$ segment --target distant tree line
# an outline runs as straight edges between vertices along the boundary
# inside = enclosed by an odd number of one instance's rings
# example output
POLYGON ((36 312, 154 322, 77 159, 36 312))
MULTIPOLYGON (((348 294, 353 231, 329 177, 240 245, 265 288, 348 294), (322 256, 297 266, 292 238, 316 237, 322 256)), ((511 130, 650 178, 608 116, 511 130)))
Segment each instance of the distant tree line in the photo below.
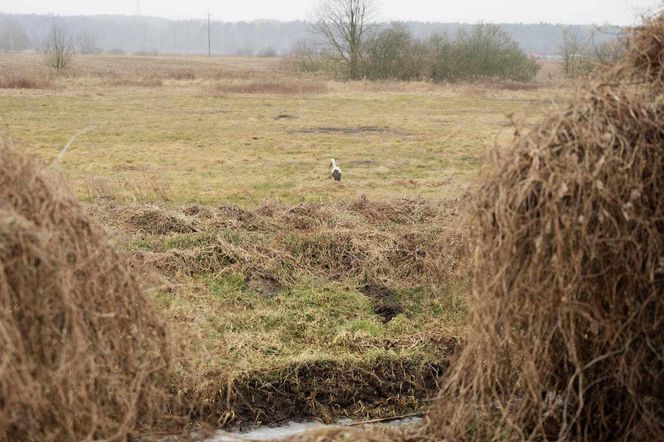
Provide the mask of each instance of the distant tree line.
POLYGON ((19 52, 28 49, 30 46, 30 39, 22 26, 13 20, 5 19, 0 21, 0 51, 5 52, 19 52))
POLYGON ((366 79, 395 79, 402 80, 429 79, 435 81, 451 81, 472 80, 489 77, 518 81, 528 81, 534 78, 539 68, 534 58, 529 56, 503 31, 496 25, 480 24, 468 29, 462 29, 453 37, 443 34, 435 34, 424 40, 415 39, 405 27, 398 24, 380 32, 367 42, 365 61, 363 65, 363 74, 366 79))
POLYGON ((294 70, 308 72, 324 72, 340 78, 377 80, 393 79, 405 81, 425 79, 437 82, 450 81, 464 81, 490 77, 504 80, 527 81, 534 79, 539 67, 535 59, 527 54, 497 25, 481 24, 468 28, 461 28, 453 37, 446 34, 434 34, 425 39, 416 38, 404 24, 395 23, 372 34, 363 41, 354 66, 350 66, 350 58, 341 56, 333 47, 304 45, 293 51, 288 63, 294 70))
MULTIPOLYGON (((201 16, 201 20, 174 20, 146 17, 118 16, 84 16, 56 17, 48 15, 20 15, 0 14, 0 51, 43 50, 53 23, 57 22, 63 26, 71 37, 77 52, 166 53, 207 53, 207 23, 201 16)), ((302 42, 310 42, 310 23, 302 21, 291 22, 261 21, 229 23, 212 21, 212 53, 223 55, 284 55, 302 46, 302 42)), ((583 41, 587 41, 595 31, 592 26, 572 26, 545 24, 502 24, 498 26, 528 55, 551 56, 558 55, 565 30, 576 34, 583 41)), ((455 23, 435 23, 405 22, 401 24, 416 40, 425 40, 434 35, 456 36, 460 31, 470 32, 474 26, 455 23)), ((595 36, 597 43, 613 39, 612 32, 595 36)), ((375 32, 389 28, 390 24, 375 24, 375 32)))
MULTIPOLYGON (((328 72, 347 79, 390 79, 403 80, 426 79, 436 81, 464 81, 485 78, 519 81, 529 81, 534 79, 539 68, 536 58, 525 51, 501 26, 493 24, 482 24, 458 28, 452 37, 447 33, 436 32, 425 37, 416 38, 407 24, 398 23, 387 26, 374 22, 379 6, 379 0, 319 0, 313 19, 312 31, 318 38, 318 46, 301 46, 292 53, 289 64, 297 70, 310 72, 319 71, 328 72)), ((593 69, 598 64, 611 64, 620 56, 620 41, 616 34, 601 33, 595 28, 586 42, 582 41, 578 28, 567 27, 563 30, 558 49, 564 72, 568 76, 593 69)))

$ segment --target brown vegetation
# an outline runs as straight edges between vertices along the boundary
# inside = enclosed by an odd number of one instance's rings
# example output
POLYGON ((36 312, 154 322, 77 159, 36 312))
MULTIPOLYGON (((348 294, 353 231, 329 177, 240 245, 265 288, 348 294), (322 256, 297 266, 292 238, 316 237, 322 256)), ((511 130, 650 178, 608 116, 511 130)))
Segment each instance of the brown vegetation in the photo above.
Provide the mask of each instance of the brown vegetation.
POLYGON ((46 72, 39 70, 23 70, 4 68, 0 72, 0 89, 45 89, 53 87, 53 82, 51 76, 46 72))
POLYGON ((105 84, 111 87, 136 87, 155 88, 163 86, 163 79, 153 76, 133 78, 121 77, 112 75, 104 78, 104 84, 105 84))
POLYGON ((464 201, 435 202, 423 200, 397 200, 389 202, 373 202, 361 197, 353 202, 335 204, 303 204, 298 206, 266 205, 252 211, 233 206, 222 206, 216 209, 186 208, 179 213, 154 206, 123 207, 101 206, 98 215, 110 223, 120 221, 125 230, 151 235, 163 235, 175 233, 195 234, 195 246, 186 249, 136 253, 135 258, 142 262, 149 262, 166 275, 175 276, 180 273, 191 276, 233 271, 243 273, 249 281, 254 277, 274 279, 274 283, 289 284, 299 275, 370 282, 380 282, 400 286, 410 283, 439 283, 447 281, 459 269, 466 242, 459 220, 463 218, 464 201), (233 236, 220 235, 224 231, 233 231, 233 236), (261 234, 262 241, 256 241, 256 234, 261 234))
POLYGON ((477 210, 477 232, 473 292, 469 302, 469 336, 430 415, 425 436, 451 440, 657 440, 664 438, 664 366, 662 329, 664 277, 664 161, 664 110, 662 99, 664 72, 664 14, 634 31, 625 63, 601 83, 590 84, 562 114, 553 116, 529 134, 519 138, 481 188, 477 210))
POLYGON ((0 440, 43 440, 48 441, 96 439, 122 440, 138 427, 147 427, 164 420, 170 358, 167 332, 144 296, 136 279, 69 191, 63 180, 43 166, 8 147, 2 147, 0 170, 0 440))
POLYGON ((218 84, 213 87, 212 95, 221 96, 228 93, 243 94, 320 94, 325 93, 327 89, 325 83, 321 81, 301 79, 295 80, 279 79, 275 80, 230 81, 218 84))

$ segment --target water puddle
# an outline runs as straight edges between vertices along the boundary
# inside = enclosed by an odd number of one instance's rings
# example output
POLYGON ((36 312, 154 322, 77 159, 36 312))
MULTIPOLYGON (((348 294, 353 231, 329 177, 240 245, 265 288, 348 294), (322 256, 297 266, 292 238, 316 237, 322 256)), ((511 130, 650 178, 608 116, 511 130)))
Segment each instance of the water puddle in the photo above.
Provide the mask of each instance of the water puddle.
MULTIPOLYGON (((304 433, 308 431, 326 428, 331 428, 355 425, 360 423, 347 419, 342 419, 332 426, 317 422, 311 422, 299 423, 293 422, 277 427, 261 427, 245 432, 238 432, 234 433, 221 430, 216 433, 212 438, 205 442, 236 442, 251 441, 274 440, 281 440, 304 433)), ((382 422, 377 422, 372 425, 389 426, 395 427, 412 425, 420 423, 422 419, 419 417, 410 417, 402 419, 382 422)))

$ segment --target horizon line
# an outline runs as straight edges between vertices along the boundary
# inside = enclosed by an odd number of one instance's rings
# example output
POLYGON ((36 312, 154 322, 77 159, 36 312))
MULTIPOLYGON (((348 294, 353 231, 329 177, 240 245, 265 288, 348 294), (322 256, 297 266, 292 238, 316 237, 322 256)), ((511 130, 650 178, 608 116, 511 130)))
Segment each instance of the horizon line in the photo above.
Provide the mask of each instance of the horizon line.
MULTIPOLYGON (((543 25, 566 26, 587 26, 610 27, 625 28, 632 25, 620 25, 609 23, 570 23, 541 21, 537 22, 521 22, 489 21, 479 20, 475 22, 447 21, 438 21, 411 19, 390 19, 386 20, 376 21, 377 24, 401 23, 446 24, 471 25, 484 24, 507 25, 543 25)), ((199 18, 175 18, 160 16, 110 13, 106 14, 64 14, 45 12, 41 13, 21 12, 8 12, 0 11, 0 15, 15 16, 39 16, 69 18, 77 18, 84 17, 88 18, 103 17, 133 18, 138 19, 154 19, 172 21, 186 21, 207 20, 207 16, 199 18)), ((301 22, 306 23, 311 23, 311 20, 303 19, 289 19, 289 20, 270 18, 257 18, 253 19, 233 20, 226 21, 212 18, 212 22, 223 23, 241 23, 264 22, 293 23, 301 22)))

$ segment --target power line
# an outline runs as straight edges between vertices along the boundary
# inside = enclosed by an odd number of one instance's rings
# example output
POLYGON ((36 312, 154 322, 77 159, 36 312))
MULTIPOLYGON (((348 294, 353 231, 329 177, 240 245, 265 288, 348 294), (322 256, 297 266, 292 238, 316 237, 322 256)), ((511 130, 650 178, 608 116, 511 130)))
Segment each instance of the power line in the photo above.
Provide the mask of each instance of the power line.
POLYGON ((208 57, 211 57, 211 19, 210 12, 208 9, 208 53, 208 57))

